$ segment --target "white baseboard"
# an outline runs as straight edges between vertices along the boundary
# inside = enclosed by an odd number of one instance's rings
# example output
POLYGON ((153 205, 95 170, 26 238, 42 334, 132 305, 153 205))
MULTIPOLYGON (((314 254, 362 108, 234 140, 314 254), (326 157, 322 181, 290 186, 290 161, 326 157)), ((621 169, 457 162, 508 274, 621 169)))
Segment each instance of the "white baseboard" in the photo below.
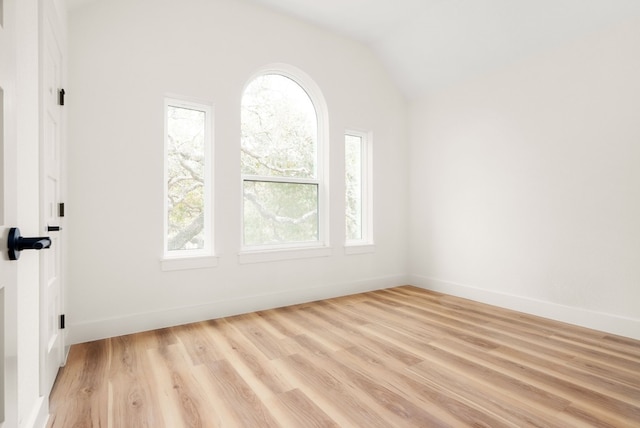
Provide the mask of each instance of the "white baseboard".
POLYGON ((534 299, 522 296, 512 295, 422 276, 412 274, 409 278, 409 283, 418 287, 455 296, 514 310, 559 321, 581 326, 609 333, 640 340, 640 319, 627 318, 605 313, 597 312, 581 308, 562 305, 556 303, 534 299))
POLYGON ((265 293, 251 296, 211 302, 204 304, 130 315, 126 316, 79 323, 67 322, 68 333, 67 344, 73 344, 184 324, 280 307, 381 289, 408 284, 406 275, 395 275, 351 282, 284 291, 275 293, 265 293))

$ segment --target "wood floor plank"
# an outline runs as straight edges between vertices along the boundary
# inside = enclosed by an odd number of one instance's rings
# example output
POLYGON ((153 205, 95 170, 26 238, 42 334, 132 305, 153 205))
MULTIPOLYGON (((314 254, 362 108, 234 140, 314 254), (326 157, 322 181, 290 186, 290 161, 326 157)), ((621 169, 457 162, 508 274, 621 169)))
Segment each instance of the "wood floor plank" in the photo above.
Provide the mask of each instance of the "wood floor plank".
POLYGON ((247 314, 80 344, 72 346, 66 366, 60 371, 50 398, 49 428, 86 427, 128 428, 239 427, 625 427, 640 426, 640 341, 579 327, 413 287, 403 286, 247 314))
POLYGON ((324 369, 318 369, 312 355, 294 355, 286 358, 287 367, 291 369, 291 373, 298 379, 317 394, 321 394, 350 422, 347 426, 392 427, 393 425, 363 401, 363 397, 352 393, 352 389, 341 379, 324 369))
POLYGON ((225 360, 229 362, 242 377, 256 389, 264 388, 267 392, 260 393, 261 396, 269 396, 293 389, 289 381, 274 368, 270 367, 269 360, 250 340, 242 335, 233 327, 234 322, 222 319, 224 320, 213 320, 207 323, 211 327, 210 334, 218 345, 225 360))
POLYGON ((202 364, 213 361, 219 360, 224 358, 211 334, 211 328, 216 328, 203 323, 197 323, 180 326, 181 333, 178 339, 185 347, 193 364, 202 364))
POLYGON ((524 349, 503 346, 495 350, 491 350, 491 354, 497 355, 507 360, 519 365, 532 368, 547 373, 552 377, 561 381, 572 382, 584 388, 602 392, 621 401, 625 401, 634 406, 640 406, 640 385, 634 387, 621 383, 609 378, 594 375, 590 373, 576 369, 566 364, 560 364, 553 361, 546 360, 531 354, 524 349))
POLYGON ((129 426, 136 426, 163 427, 162 420, 157 417, 154 409, 158 408, 157 397, 154 393, 154 386, 149 383, 152 378, 146 354, 149 336, 146 332, 135 336, 131 335, 123 336, 110 339, 111 349, 109 361, 108 387, 111 405, 108 410, 108 419, 122 421, 129 426))
POLYGON ((462 343, 458 343, 452 340, 442 340, 437 344, 440 348, 456 354, 470 361, 476 362, 513 378, 517 378, 532 386, 548 392, 559 398, 567 400, 574 408, 581 409, 598 407, 600 420, 617 421, 621 415, 622 420, 631 418, 640 420, 640 408, 593 389, 582 388, 579 384, 557 377, 546 371, 523 365, 507 359, 499 357, 491 353, 480 353, 462 343))
MULTIPOLYGON (((552 330, 546 330, 546 334, 538 331, 532 332, 530 327, 514 327, 514 323, 509 323, 502 320, 480 326, 469 324, 462 326, 462 332, 467 334, 467 340, 471 341, 479 336, 486 338, 490 338, 494 341, 502 344, 509 343, 517 343, 535 353, 543 353, 547 356, 557 358, 571 363, 575 366, 594 371, 605 372, 609 366, 614 365, 617 372, 614 376, 625 377, 624 373, 628 371, 637 372, 633 358, 622 358, 611 353, 608 348, 586 349, 569 344, 556 343, 556 332, 552 330)), ((437 325, 444 323, 448 326, 447 320, 439 315, 433 315, 431 322, 437 325)), ((409 304, 411 309, 406 309, 414 313, 419 310, 409 304)), ((447 333, 455 335, 460 333, 448 329, 447 333)), ((496 309, 500 312, 507 310, 496 309)), ((640 354, 640 349, 635 353, 640 354)))
MULTIPOLYGON (((207 401, 206 394, 195 380, 193 371, 189 370, 188 354, 186 350, 182 349, 180 343, 160 348, 152 348, 147 351, 147 358, 153 374, 153 384, 158 397, 158 405, 156 409, 162 413, 162 421, 166 427, 177 426, 197 427, 210 426, 207 422, 212 419, 205 405, 207 401)), ((123 417, 119 415, 114 415, 115 426, 122 424, 123 417)), ((145 426, 140 424, 130 423, 126 426, 145 426)), ((158 422, 149 425, 150 427, 161 426, 158 422)))
POLYGON ((267 329, 264 325, 255 322, 256 318, 255 314, 247 314, 233 317, 233 324, 235 328, 254 344, 267 358, 272 359, 277 358, 291 354, 283 343, 283 340, 279 339, 278 334, 274 334, 271 329, 267 329))
POLYGON ((81 346, 71 348, 67 361, 67 367, 72 367, 68 374, 63 370, 56 379, 51 395, 49 427, 54 428, 61 428, 79 426, 106 426, 108 406, 108 389, 104 380, 107 376, 109 341, 105 340, 85 343, 81 346), (55 397, 62 397, 56 401, 55 397))
POLYGON ((493 427, 497 428, 514 426, 503 419, 481 409, 473 404, 432 385, 428 385, 407 375, 407 367, 391 359, 379 358, 372 354, 368 354, 363 347, 355 346, 335 356, 337 360, 342 363, 343 370, 348 369, 358 374, 357 380, 365 389, 369 389, 363 381, 373 382, 403 399, 396 398, 395 402, 399 404, 400 414, 405 420, 399 420, 400 426, 418 422, 418 426, 434 426, 436 416, 442 425, 461 426, 469 425, 481 427, 493 427), (428 416, 415 414, 416 408, 427 412, 428 416), (402 404, 405 400, 412 405, 402 404), (375 378, 371 377, 373 373, 377 374, 375 378))
POLYGON ((298 389, 294 389, 283 393, 279 395, 279 399, 294 417, 296 425, 301 427, 318 428, 337 428, 340 426, 326 414, 321 408, 302 392, 298 389))
POLYGON ((541 412, 527 403, 518 403, 512 395, 498 388, 494 388, 492 384, 478 379, 461 376, 455 372, 455 368, 448 365, 431 362, 428 367, 416 366, 408 368, 407 375, 419 382, 430 386, 442 394, 456 398, 481 411, 485 414, 510 424, 515 427, 565 427, 561 421, 551 416, 549 412, 541 412))
POLYGON ((227 360, 220 360, 206 364, 212 381, 211 383, 217 392, 216 396, 224 403, 228 411, 228 414, 232 415, 233 421, 229 426, 266 427, 278 427, 279 425, 263 402, 259 399, 257 395, 227 360))

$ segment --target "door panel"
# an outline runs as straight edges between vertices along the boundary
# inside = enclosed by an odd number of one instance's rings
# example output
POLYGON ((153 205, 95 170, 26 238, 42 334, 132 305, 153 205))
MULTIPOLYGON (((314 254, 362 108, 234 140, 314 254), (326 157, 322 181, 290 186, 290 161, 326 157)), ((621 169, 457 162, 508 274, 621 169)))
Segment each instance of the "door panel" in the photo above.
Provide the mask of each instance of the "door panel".
POLYGON ((47 253, 41 257, 41 307, 42 311, 41 344, 43 351, 43 373, 41 386, 43 395, 51 390, 59 368, 63 361, 63 336, 60 329, 59 318, 61 312, 61 259, 62 231, 48 231, 48 226, 61 226, 61 220, 56 209, 60 200, 60 159, 62 108, 58 101, 58 94, 62 84, 62 51, 53 26, 47 18, 45 21, 42 62, 42 71, 43 129, 41 143, 41 221, 43 233, 50 235, 52 244, 47 253))
POLYGON ((7 248, 8 228, 18 223, 16 206, 17 198, 16 166, 17 156, 15 102, 16 65, 15 24, 15 0, 0 0, 0 73, 0 335, 0 428, 7 428, 17 426, 17 297, 17 269, 15 263, 8 260, 7 248))

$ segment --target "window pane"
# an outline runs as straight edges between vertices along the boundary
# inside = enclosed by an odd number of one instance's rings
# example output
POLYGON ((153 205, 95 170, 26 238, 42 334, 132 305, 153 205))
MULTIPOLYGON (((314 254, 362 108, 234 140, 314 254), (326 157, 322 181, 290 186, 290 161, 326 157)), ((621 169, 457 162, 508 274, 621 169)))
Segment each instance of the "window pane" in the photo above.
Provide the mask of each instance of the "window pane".
POLYGON ((285 177, 316 178, 317 174, 317 118, 314 106, 308 95, 300 85, 285 76, 271 74, 260 76, 251 82, 245 90, 242 100, 241 113, 242 132, 241 147, 242 173, 246 175, 285 177))
POLYGON ((314 184, 284 183, 249 181, 244 181, 244 245, 264 245, 284 243, 316 241, 318 237, 318 186, 314 184))
POLYGON ((345 170, 346 174, 345 178, 346 194, 346 240, 360 240, 363 238, 362 229, 362 137, 350 135, 345 135, 345 170))
POLYGON ((167 113, 167 159, 168 179, 167 186, 168 208, 168 251, 196 249, 204 249, 204 232, 205 202, 204 191, 206 112, 174 106, 168 106, 167 113))

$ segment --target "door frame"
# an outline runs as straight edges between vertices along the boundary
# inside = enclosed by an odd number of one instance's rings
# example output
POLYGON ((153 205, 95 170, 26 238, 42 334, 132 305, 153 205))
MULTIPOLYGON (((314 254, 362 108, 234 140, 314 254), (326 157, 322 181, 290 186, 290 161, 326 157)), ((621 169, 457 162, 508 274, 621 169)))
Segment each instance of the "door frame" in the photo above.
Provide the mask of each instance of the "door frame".
MULTIPOLYGON (((45 132, 45 117, 47 110, 45 93, 47 79, 44 59, 49 45, 53 44, 57 46, 61 53, 60 76, 59 86, 56 91, 66 86, 66 11, 64 3, 57 0, 39 0, 40 51, 39 56, 40 78, 40 93, 39 97, 40 111, 39 176, 40 193, 39 197, 40 213, 40 229, 43 234, 48 234, 45 212, 45 191, 46 163, 44 158, 45 132)), ((48 321, 44 315, 48 313, 48 304, 45 291, 47 283, 44 266, 44 256, 40 263, 40 391, 42 395, 48 396, 50 392, 47 380, 50 375, 47 371, 48 327, 48 321)), ((65 138, 66 134, 66 114, 63 107, 60 113, 58 165, 60 182, 59 197, 62 202, 65 194, 64 181, 65 138)), ((64 248, 62 242, 62 232, 53 232, 58 234, 56 244, 60 247, 56 249, 61 260, 58 266, 60 270, 59 274, 60 290, 58 297, 59 301, 57 305, 60 313, 52 315, 59 319, 60 315, 65 313, 65 292, 64 248)), ((60 366, 64 365, 68 351, 66 343, 66 330, 60 329, 59 358, 60 366)), ((63 229, 63 218, 59 217, 59 225, 63 229)))

